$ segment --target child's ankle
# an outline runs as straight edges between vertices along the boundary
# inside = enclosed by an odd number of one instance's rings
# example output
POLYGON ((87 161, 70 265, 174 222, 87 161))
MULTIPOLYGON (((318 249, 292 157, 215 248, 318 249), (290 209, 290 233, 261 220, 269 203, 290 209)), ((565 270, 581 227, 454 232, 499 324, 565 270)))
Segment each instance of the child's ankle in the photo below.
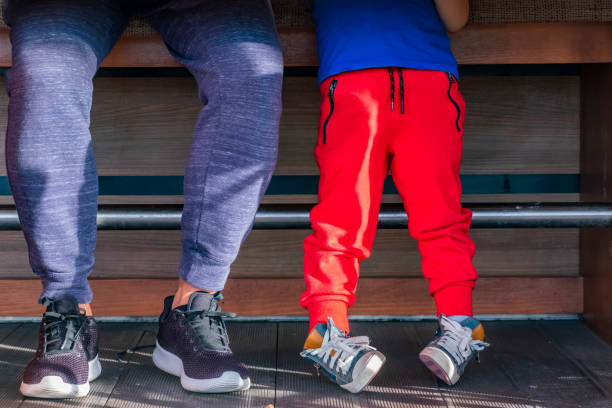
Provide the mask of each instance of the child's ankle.
POLYGON ((434 297, 437 311, 437 315, 443 314, 448 317, 458 315, 473 316, 472 286, 467 285, 455 285, 453 286, 449 286, 435 292, 434 297))
POLYGON ((327 324, 328 318, 331 317, 334 323, 339 330, 349 333, 348 310, 348 306, 344 301, 331 300, 329 301, 315 302, 308 304, 309 324, 309 332, 319 323, 327 324))
POLYGON ((200 291, 202 292, 215 293, 215 291, 210 291, 200 288, 196 287, 181 279, 179 279, 178 286, 177 290, 174 296, 172 307, 173 310, 177 307, 185 305, 188 303, 189 299, 193 293, 200 291))

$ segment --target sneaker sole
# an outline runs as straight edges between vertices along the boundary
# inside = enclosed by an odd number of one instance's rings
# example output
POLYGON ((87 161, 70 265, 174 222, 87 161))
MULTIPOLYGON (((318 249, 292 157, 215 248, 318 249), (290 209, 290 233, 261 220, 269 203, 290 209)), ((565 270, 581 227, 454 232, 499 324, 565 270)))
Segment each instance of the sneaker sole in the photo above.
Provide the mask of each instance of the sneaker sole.
POLYGON ((352 393, 358 393, 369 384, 378 373, 384 364, 386 360, 383 354, 377 351, 374 351, 363 356, 355 365, 353 369, 353 382, 346 384, 340 386, 352 393))
POLYGON ((86 396, 90 390, 90 386, 89 382, 98 378, 101 373, 101 365, 97 355, 94 359, 88 362, 88 381, 83 384, 75 384, 65 383, 61 377, 57 376, 45 376, 38 384, 29 384, 22 382, 19 389, 22 395, 29 397, 49 399, 56 399, 77 398, 86 396))
POLYGON ((419 355, 420 359, 430 371, 448 385, 453 385, 457 383, 460 377, 455 364, 447 354, 440 350, 434 347, 425 347, 419 355))
POLYGON ((209 379, 195 379, 189 377, 185 374, 181 358, 166 350, 156 341, 156 347, 152 356, 154 364, 161 370, 169 374, 179 377, 183 388, 189 391, 203 393, 223 393, 247 390, 250 388, 250 378, 242 379, 238 373, 233 371, 224 372, 221 377, 209 379))

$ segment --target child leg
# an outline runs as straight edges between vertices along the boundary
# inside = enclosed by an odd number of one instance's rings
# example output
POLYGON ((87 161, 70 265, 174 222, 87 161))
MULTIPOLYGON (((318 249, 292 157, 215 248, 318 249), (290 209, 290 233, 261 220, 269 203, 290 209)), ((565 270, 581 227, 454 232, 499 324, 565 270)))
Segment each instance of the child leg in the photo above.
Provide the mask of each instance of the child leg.
POLYGON ((386 70, 377 69, 345 73, 329 78, 321 84, 322 101, 318 143, 314 153, 320 168, 319 203, 311 212, 311 220, 314 231, 304 242, 304 269, 306 289, 299 303, 309 311, 311 329, 318 323, 325 323, 330 315, 341 330, 348 332, 347 310, 354 302, 359 271, 358 263, 369 256, 375 233, 384 180, 388 170, 388 154, 385 141, 385 114, 379 108, 381 101, 388 101, 388 79, 386 70))
POLYGON ((399 128, 392 143, 393 160, 391 164, 393 177, 409 216, 409 227, 411 235, 418 241, 423 273, 429 281, 430 294, 435 298, 438 314, 472 316, 472 293, 477 275, 472 263, 475 250, 474 245, 468 234, 472 213, 461 206, 461 186, 459 176, 462 142, 464 103, 453 77, 439 71, 403 70, 406 100, 405 115, 401 115, 399 128))
POLYGON ((458 90, 455 78, 442 72, 432 71, 406 70, 402 82, 406 84, 406 112, 399 120, 398 132, 392 144, 393 157, 392 164, 393 177, 402 197, 408 215, 411 235, 418 240, 424 276, 429 280, 430 294, 434 296, 441 329, 419 354, 420 359, 435 375, 448 384, 456 384, 469 362, 482 350, 488 346, 484 341, 484 331, 481 324, 472 317, 472 292, 477 276, 472 261, 475 249, 468 233, 472 212, 461 207, 461 187, 459 177, 462 141, 464 102, 458 90))
POLYGON ((320 89, 323 98, 319 128, 319 139, 315 154, 320 168, 319 203, 310 214, 314 232, 304 240, 304 259, 306 290, 300 300, 301 305, 309 310, 310 332, 301 355, 310 360, 342 388, 354 393, 360 392, 378 373, 385 361, 383 354, 370 346, 368 337, 350 338, 347 310, 355 301, 359 262, 369 256, 375 233, 383 186, 389 163, 385 135, 387 117, 379 108, 383 101, 388 101, 388 86, 381 86, 388 77, 385 70, 376 69, 344 73, 324 81, 320 89), (334 323, 328 322, 329 317, 334 323))

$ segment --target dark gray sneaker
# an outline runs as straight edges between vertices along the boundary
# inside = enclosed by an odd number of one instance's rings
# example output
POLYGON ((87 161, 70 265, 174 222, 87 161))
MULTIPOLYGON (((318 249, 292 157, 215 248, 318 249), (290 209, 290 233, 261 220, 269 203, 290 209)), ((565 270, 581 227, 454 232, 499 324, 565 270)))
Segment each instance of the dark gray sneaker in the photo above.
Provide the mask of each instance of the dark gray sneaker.
POLYGON ((229 346, 229 341, 223 317, 230 317, 235 315, 221 312, 222 295, 218 292, 214 294, 203 292, 196 292, 190 296, 188 304, 172 310, 173 296, 167 297, 164 302, 164 310, 159 319, 159 329, 155 349, 153 353, 153 361, 156 366, 167 373, 180 377, 182 387, 189 391, 207 393, 216 393, 246 390, 251 386, 246 366, 235 358, 229 346))
POLYGON ((67 398, 82 397, 88 394, 90 387, 89 382, 94 380, 101 375, 101 367, 98 357, 98 332, 96 323, 93 317, 87 317, 83 311, 79 309, 76 299, 70 295, 56 299, 45 299, 43 304, 48 307, 42 318, 39 334, 38 348, 35 357, 26 367, 20 387, 20 391, 24 396, 42 398, 67 398))

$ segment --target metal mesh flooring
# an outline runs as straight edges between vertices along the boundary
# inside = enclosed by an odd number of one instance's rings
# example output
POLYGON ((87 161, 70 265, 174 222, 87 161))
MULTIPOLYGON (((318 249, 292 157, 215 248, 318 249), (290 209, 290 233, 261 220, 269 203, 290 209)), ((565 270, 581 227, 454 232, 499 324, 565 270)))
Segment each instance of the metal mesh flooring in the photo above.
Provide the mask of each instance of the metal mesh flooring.
POLYGON ((604 342, 578 321, 509 321, 503 322, 486 322, 487 337, 493 346, 482 354, 482 363, 472 363, 463 379, 454 387, 449 387, 437 380, 419 362, 417 354, 434 332, 435 323, 390 322, 382 323, 355 322, 351 325, 354 335, 368 335, 372 341, 387 357, 387 363, 373 383, 360 394, 354 395, 344 391, 323 377, 317 377, 312 366, 298 355, 307 331, 306 323, 228 323, 233 351, 249 365, 253 386, 249 391, 222 395, 203 395, 187 392, 180 387, 179 380, 156 369, 151 362, 152 348, 144 348, 118 359, 116 354, 129 347, 154 343, 155 325, 101 323, 100 357, 103 367, 102 376, 92 384, 91 392, 86 398, 60 401, 25 399, 17 391, 23 370, 35 350, 37 324, 0 324, 0 407, 104 407, 129 408, 188 407, 347 407, 497 407, 512 408, 535 407, 612 407, 612 347, 604 342))

